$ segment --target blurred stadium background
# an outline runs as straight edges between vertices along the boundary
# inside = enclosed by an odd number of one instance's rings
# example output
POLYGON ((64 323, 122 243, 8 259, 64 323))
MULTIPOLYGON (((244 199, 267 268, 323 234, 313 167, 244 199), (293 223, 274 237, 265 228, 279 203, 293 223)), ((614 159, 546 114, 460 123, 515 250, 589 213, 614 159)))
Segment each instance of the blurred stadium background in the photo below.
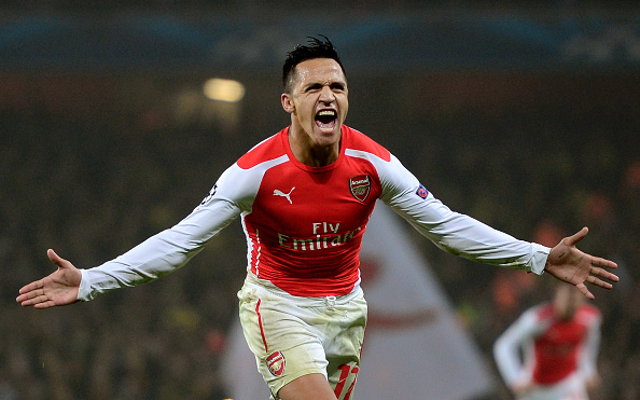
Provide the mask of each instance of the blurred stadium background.
MULTIPOLYGON (((13 302, 21 285, 53 271, 44 253, 50 246, 82 268, 104 262, 187 215, 208 191, 219 174, 249 147, 288 124, 288 117, 279 105, 281 63, 286 52, 309 35, 329 35, 341 52, 350 82, 351 109, 347 123, 386 145, 446 204, 518 237, 550 244, 588 224, 591 229, 582 249, 618 261, 622 280, 613 292, 594 290, 605 319, 599 364, 604 383, 594 399, 640 399, 640 7, 636 1, 506 1, 328 1, 306 6, 292 1, 133 0, 128 2, 58 0, 5 0, 0 7, 0 255, 2 264, 0 322, 0 399, 222 399, 230 395, 220 373, 226 368, 222 359, 236 308, 236 293, 244 277, 245 243, 237 221, 186 267, 163 280, 132 290, 117 291, 84 305, 38 312, 20 307, 13 302)), ((490 367, 492 341, 523 309, 550 296, 548 278, 473 264, 443 253, 416 234, 412 234, 490 367)), ((494 392, 474 399, 510 399, 494 369, 494 392)))

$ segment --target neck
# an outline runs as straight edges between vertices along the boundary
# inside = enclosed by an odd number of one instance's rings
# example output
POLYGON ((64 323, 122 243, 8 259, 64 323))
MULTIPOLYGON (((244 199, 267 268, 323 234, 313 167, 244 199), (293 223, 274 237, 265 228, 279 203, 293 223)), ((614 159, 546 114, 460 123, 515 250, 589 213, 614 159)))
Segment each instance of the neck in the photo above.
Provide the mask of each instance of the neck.
POLYGON ((293 127, 291 127, 288 135, 290 147, 295 158, 300 162, 305 165, 313 167, 321 167, 332 164, 334 162, 338 159, 340 151, 341 140, 333 144, 325 146, 319 145, 310 141, 306 135, 297 133, 294 131, 293 127))

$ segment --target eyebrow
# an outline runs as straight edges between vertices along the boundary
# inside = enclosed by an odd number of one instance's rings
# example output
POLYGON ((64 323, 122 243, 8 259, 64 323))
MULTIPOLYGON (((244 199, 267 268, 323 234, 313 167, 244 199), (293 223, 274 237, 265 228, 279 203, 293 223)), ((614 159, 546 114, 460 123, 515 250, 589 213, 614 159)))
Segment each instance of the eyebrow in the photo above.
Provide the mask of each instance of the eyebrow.
MULTIPOLYGON (((335 80, 337 81, 331 81, 327 83, 326 84, 332 88, 338 87, 338 88, 342 89, 346 88, 347 85, 345 81, 339 80, 335 80)), ((303 86, 304 91, 305 90, 317 88, 324 86, 325 84, 318 81, 312 81, 314 82, 310 82, 303 86)))

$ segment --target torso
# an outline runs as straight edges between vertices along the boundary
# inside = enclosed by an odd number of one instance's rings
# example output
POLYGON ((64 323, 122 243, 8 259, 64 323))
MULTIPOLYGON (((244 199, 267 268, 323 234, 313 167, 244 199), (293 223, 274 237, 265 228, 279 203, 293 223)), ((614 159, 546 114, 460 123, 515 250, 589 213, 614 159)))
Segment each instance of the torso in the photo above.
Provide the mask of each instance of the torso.
POLYGON ((349 293, 359 281, 359 252, 364 231, 381 191, 380 179, 374 165, 365 159, 345 155, 345 149, 350 148, 370 152, 379 158, 390 158, 387 151, 362 134, 347 127, 343 127, 343 144, 338 160, 328 166, 314 168, 299 163, 292 155, 288 145, 286 129, 257 146, 238 160, 238 166, 244 170, 265 168, 250 212, 243 214, 243 225, 249 246, 249 270, 259 278, 269 280, 277 286, 294 295, 307 296, 339 295, 349 293), (264 161, 275 159, 281 160, 265 167, 264 161))
POLYGON ((546 327, 534 341, 535 363, 533 377, 536 382, 543 385, 552 384, 561 380, 577 370, 579 357, 585 343, 590 325, 599 312, 594 308, 585 304, 577 310, 573 319, 569 321, 558 320, 553 314, 553 307, 549 305, 540 309, 538 313, 539 323, 546 327))

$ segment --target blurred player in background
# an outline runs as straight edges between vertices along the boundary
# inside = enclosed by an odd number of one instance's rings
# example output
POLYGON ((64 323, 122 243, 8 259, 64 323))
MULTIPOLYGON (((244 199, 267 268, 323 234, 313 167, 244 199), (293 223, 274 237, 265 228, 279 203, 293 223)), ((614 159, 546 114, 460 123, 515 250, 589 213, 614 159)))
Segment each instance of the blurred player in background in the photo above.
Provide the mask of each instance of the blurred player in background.
POLYGON ((584 296, 576 289, 568 285, 559 285, 551 302, 535 306, 525 311, 496 341, 494 347, 494 355, 496 363, 505 383, 519 400, 587 400, 589 390, 596 388, 600 381, 596 366, 597 357, 600 340, 601 312, 596 308, 584 302, 584 296))
POLYGON ((182 266, 233 220, 240 215, 248 246, 246 280, 238 295, 240 302, 240 318, 246 339, 256 358, 257 367, 271 391, 272 399, 295 400, 352 400, 358 372, 367 316, 367 307, 360 284, 359 255, 363 234, 377 200, 382 200, 440 248, 475 261, 542 274, 546 272, 579 288, 588 298, 593 298, 585 282, 609 289, 618 278, 605 269, 617 267, 615 263, 583 253, 575 245, 588 233, 586 228, 562 241, 552 249, 538 244, 515 239, 468 216, 452 211, 436 198, 386 149, 362 133, 343 124, 349 108, 347 79, 342 64, 332 43, 324 37, 310 39, 307 45, 298 45, 287 57, 283 67, 281 105, 291 118, 291 125, 258 144, 224 172, 199 206, 177 225, 153 236, 124 254, 97 267, 79 270, 50 249, 47 256, 59 268, 56 272, 21 289, 17 301, 23 305, 43 308, 91 300, 101 293, 118 288, 140 285, 161 277, 182 266))

